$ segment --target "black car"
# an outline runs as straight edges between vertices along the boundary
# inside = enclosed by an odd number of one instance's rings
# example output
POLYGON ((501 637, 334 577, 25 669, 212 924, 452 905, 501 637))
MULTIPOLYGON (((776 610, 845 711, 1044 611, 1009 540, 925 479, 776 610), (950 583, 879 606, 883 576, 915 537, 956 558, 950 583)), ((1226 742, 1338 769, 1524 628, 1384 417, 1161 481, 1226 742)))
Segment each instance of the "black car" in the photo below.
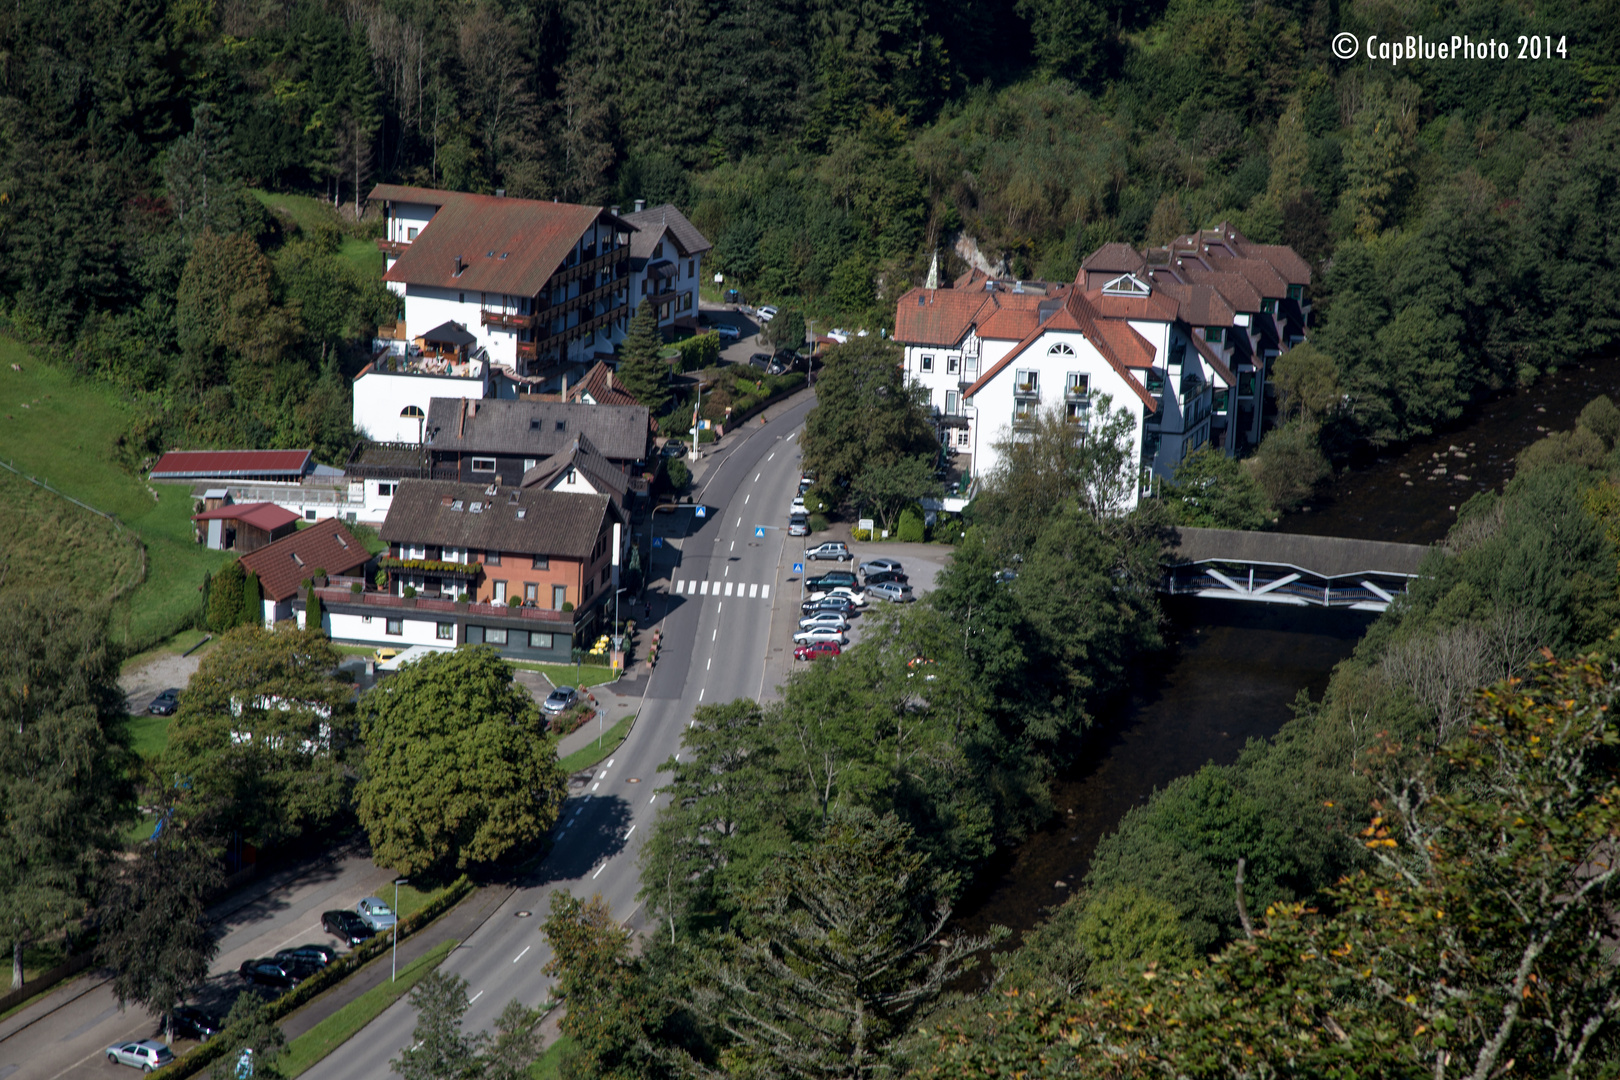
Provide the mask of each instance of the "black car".
POLYGON ((337 952, 329 947, 316 944, 307 944, 281 950, 274 955, 277 962, 312 965, 317 968, 324 967, 337 958, 337 952))
POLYGON ((351 946, 357 945, 373 936, 374 932, 354 910, 332 910, 322 914, 322 926, 329 933, 338 937, 351 946))
POLYGON ((865 582, 868 586, 887 583, 900 584, 908 584, 908 578, 904 573, 893 571, 881 571, 867 576, 865 582))
POLYGON ((311 973, 305 965, 292 963, 283 963, 273 958, 261 958, 244 962, 238 970, 242 978, 251 984, 280 989, 289 989, 296 986, 311 973))
POLYGON ((801 606, 802 614, 807 615, 829 611, 837 612, 849 617, 857 613, 857 609, 852 600, 840 595, 834 595, 804 602, 801 606))
POLYGON ((772 359, 770 354, 762 353, 754 353, 749 358, 749 364, 760 371, 766 371, 770 366, 772 359))
POLYGON ((172 1012, 172 1031, 175 1036, 205 1042, 224 1029, 223 1019, 192 1006, 181 1006, 172 1012))
POLYGON ((815 577, 807 578, 804 582, 805 590, 828 589, 841 586, 852 587, 858 586, 858 582, 854 573, 845 571, 831 571, 815 577))
POLYGON ((169 688, 160 692, 148 706, 148 714, 166 716, 174 714, 177 710, 179 690, 174 688, 169 688))

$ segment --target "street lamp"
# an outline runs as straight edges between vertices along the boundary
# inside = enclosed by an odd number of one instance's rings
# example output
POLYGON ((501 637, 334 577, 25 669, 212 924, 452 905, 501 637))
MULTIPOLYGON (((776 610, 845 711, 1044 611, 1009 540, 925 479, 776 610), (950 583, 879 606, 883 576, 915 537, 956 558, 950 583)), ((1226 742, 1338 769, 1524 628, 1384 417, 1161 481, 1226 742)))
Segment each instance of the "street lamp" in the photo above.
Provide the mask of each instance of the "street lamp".
POLYGON ((395 902, 393 910, 394 922, 392 928, 392 945, 391 982, 397 980, 397 941, 399 917, 398 892, 399 886, 408 883, 409 878, 397 878, 393 880, 394 890, 394 898, 395 902))

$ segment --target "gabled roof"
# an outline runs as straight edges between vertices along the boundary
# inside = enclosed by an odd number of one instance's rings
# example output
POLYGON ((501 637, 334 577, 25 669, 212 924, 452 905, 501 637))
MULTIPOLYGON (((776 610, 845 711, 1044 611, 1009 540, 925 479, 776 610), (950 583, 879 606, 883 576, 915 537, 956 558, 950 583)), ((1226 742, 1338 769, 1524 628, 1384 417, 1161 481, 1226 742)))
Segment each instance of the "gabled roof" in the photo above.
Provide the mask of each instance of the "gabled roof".
POLYGON ((1147 282, 1153 290, 1148 296, 1126 296, 1115 294, 1106 294, 1100 289, 1089 290, 1085 294, 1087 300, 1103 318, 1121 318, 1145 321, 1167 322, 1177 320, 1179 313, 1179 305, 1175 298, 1164 294, 1152 279, 1147 282))
POLYGON ((1195 349, 1214 371, 1219 379, 1228 387, 1235 386, 1237 381, 1234 374, 1221 358, 1216 350, 1196 334, 1190 334, 1189 340, 1195 349))
POLYGON ((1129 244, 1121 242, 1115 242, 1102 245, 1082 262, 1082 270, 1090 272, 1111 273, 1139 273, 1145 265, 1144 257, 1129 244))
POLYGON ((666 204, 621 216, 622 220, 629 222, 639 230, 631 236, 631 253, 633 258, 649 259, 658 240, 667 228, 684 255, 688 256, 700 254, 711 249, 712 245, 703 235, 673 204, 666 204))
POLYGON ((1285 245, 1251 244, 1245 250, 1250 257, 1266 261, 1288 284, 1304 286, 1309 285, 1312 279, 1312 273, 1309 263, 1290 247, 1285 245))
POLYGON ((591 400, 589 404, 639 407, 640 403, 636 397, 623 387, 622 382, 614 381, 612 368, 603 361, 597 361, 576 384, 569 386, 567 400, 575 402, 588 395, 591 400))
POLYGON ((1263 297, 1281 301, 1286 298, 1288 284, 1270 263, 1264 260, 1251 258, 1230 258, 1211 254, 1208 260, 1213 270, 1235 274, 1244 278, 1263 297))
POLYGON ((499 487, 490 495, 490 487, 482 484, 424 480, 401 481, 379 534, 387 542, 431 545, 589 560, 605 520, 619 520, 608 495, 551 491, 540 488, 499 487))
POLYGON ((1101 334, 1113 348, 1122 363, 1133 369, 1145 369, 1152 366, 1156 356, 1156 348, 1124 320, 1097 318, 1096 325, 1101 334))
POLYGON ((1182 320, 1195 327, 1217 326, 1228 327, 1232 325, 1236 313, 1229 302, 1211 286, 1185 283, 1176 280, 1167 273, 1149 272, 1157 294, 1174 299, 1178 306, 1178 314, 1182 320))
POLYGON ((1247 279, 1237 274, 1203 269, 1189 263, 1181 268, 1182 277, 1190 283, 1211 286, 1238 313, 1259 313, 1261 306, 1261 294, 1247 279))
POLYGON ((623 461, 640 460, 645 454, 649 436, 649 411, 643 406, 589 404, 577 402, 485 399, 433 398, 430 403, 424 432, 430 449, 436 452, 488 452, 544 458, 564 451, 576 436, 583 434, 608 458, 623 461))
POLYGON ((984 291, 967 291, 955 289, 928 289, 912 288, 900 298, 897 305, 894 340, 906 345, 952 347, 960 343, 981 317, 981 312, 992 312, 996 309, 995 294, 984 291))
POLYGON ((609 494, 622 506, 629 486, 629 478, 624 471, 605 458, 585 436, 580 435, 568 450, 546 459, 525 473, 520 484, 524 488, 549 488, 571 469, 577 469, 598 493, 609 494))
POLYGON ((369 552, 337 519, 323 519, 239 558, 240 567, 258 574, 262 594, 265 599, 280 602, 293 597, 297 592, 301 581, 311 577, 316 569, 323 569, 330 575, 343 575, 364 565, 370 558, 369 552))
POLYGON ((250 503, 224 505, 192 516, 193 521, 234 520, 266 531, 272 532, 300 519, 300 515, 270 502, 254 502, 250 503))
MULTIPOLYGON (((1129 366, 1115 348, 1110 334, 1104 332, 1093 308, 1082 293, 1074 290, 1066 296, 1061 304, 1046 320, 1035 327, 1004 357, 991 367, 965 391, 964 397, 974 396, 1046 333, 1056 331, 1078 331, 1096 350, 1134 392, 1150 412, 1158 411, 1158 401, 1130 373, 1129 366)), ((1128 325, 1116 324, 1129 331, 1128 325)))
POLYGON ((376 185, 369 198, 439 205, 438 211, 383 276, 385 281, 532 297, 539 293, 589 227, 598 221, 618 227, 626 224, 600 207, 452 192, 395 185, 376 185), (456 274, 456 257, 462 258, 462 272, 456 274))
POLYGON ((458 346, 467 346, 477 341, 476 337, 459 324, 453 321, 448 321, 419 335, 421 340, 458 346))
POLYGON ((310 450, 230 450, 226 451, 171 451, 163 455, 152 469, 151 480, 208 478, 284 476, 293 480, 308 471, 312 454, 310 450))

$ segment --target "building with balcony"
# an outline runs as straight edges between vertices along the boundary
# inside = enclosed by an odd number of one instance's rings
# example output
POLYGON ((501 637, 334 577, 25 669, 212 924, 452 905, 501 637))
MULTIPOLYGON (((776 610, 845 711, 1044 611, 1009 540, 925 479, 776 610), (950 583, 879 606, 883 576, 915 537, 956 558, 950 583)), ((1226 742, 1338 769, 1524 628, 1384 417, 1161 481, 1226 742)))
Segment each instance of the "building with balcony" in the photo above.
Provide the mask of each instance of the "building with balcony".
POLYGON ((631 256, 630 303, 632 316, 642 303, 654 303, 660 329, 668 340, 677 328, 696 331, 703 256, 712 246, 681 212, 670 203, 648 209, 638 200, 632 213, 622 216, 637 229, 630 237, 631 256))
POLYGON ((258 575, 264 611, 264 621, 267 626, 295 617, 293 602, 308 580, 312 585, 319 573, 331 577, 360 573, 371 559, 370 552, 338 520, 329 518, 313 522, 308 526, 245 555, 238 561, 242 569, 258 575))
POLYGON ((382 352, 353 378, 352 413, 354 428, 369 439, 384 443, 422 443, 429 408, 433 399, 481 399, 492 395, 491 366, 486 360, 433 358, 420 351, 382 352))
POLYGON ((530 383, 557 379, 570 365, 585 363, 599 351, 607 354, 623 338, 630 311, 630 239, 636 227, 605 208, 385 184, 374 187, 369 199, 383 204, 387 227, 379 245, 385 255, 385 281, 403 300, 405 330, 393 332, 388 340, 421 343, 418 331, 454 323, 473 337, 465 356, 508 369, 530 383))
POLYGON ((579 436, 585 436, 600 456, 627 475, 632 464, 646 458, 653 436, 645 406, 594 404, 572 401, 435 399, 430 406, 424 442, 434 478, 484 483, 514 484, 548 458, 567 452, 579 436))

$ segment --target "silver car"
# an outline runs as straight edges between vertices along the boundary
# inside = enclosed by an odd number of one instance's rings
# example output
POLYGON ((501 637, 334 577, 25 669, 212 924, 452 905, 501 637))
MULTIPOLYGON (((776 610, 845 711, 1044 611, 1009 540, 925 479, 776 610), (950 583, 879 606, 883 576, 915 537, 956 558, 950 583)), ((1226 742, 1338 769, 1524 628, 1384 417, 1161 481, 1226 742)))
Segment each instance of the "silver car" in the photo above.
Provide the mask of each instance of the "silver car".
POLYGON ((816 627, 800 631, 793 636, 793 644, 800 645, 824 641, 836 643, 842 647, 848 643, 846 635, 840 630, 830 627, 816 627))
POLYGON ((395 924, 397 918, 395 913, 384 900, 375 896, 362 899, 356 906, 356 910, 362 920, 375 932, 381 932, 391 929, 395 924))
POLYGON ((173 1062, 174 1057, 169 1047, 158 1041, 148 1039, 117 1044, 108 1048, 106 1054, 109 1062, 116 1064, 123 1064, 141 1068, 143 1072, 151 1072, 173 1062))
POLYGON ((908 602, 915 599, 911 586, 893 582, 887 582, 867 586, 866 592, 870 596, 893 602, 908 602))
POLYGON ((798 627, 802 630, 818 627, 829 627, 843 632, 849 628, 849 624, 846 618, 838 612, 829 611, 806 616, 800 619, 798 627))
POLYGON ((887 558, 876 558, 864 561, 860 564, 859 569, 863 576, 886 571, 904 573, 902 565, 898 560, 887 558))

